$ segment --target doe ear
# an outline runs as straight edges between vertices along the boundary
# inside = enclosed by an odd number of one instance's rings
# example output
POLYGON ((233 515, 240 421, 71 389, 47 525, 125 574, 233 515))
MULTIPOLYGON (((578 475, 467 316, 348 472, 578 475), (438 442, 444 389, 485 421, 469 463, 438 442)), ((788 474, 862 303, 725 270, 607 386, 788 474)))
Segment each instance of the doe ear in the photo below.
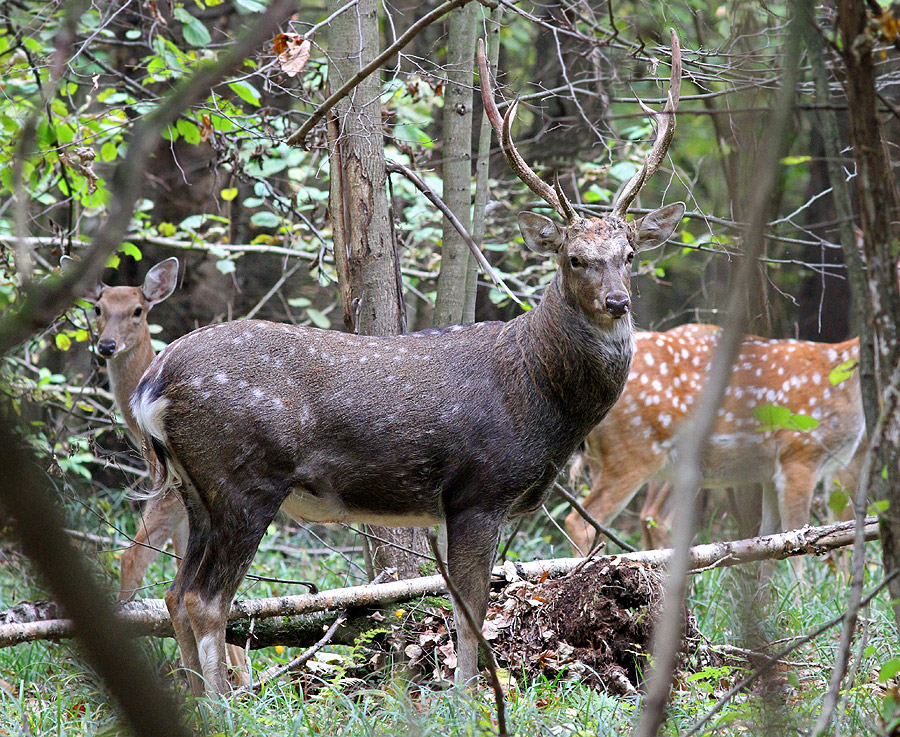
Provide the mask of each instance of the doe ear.
MULTIPOLYGON (((108 286, 101 281, 98 281, 83 292, 80 297, 90 302, 97 302, 100 298, 103 292, 108 286)), ((60 265, 64 270, 72 268, 76 264, 76 260, 67 255, 63 255, 60 260, 60 265)))
POLYGON ((525 211, 518 214, 518 222, 526 246, 533 252, 544 255, 556 254, 564 241, 565 231, 551 219, 542 215, 525 211))
POLYGON ((153 266, 148 272, 141 289, 144 296, 151 307, 169 297, 176 288, 179 264, 178 259, 173 256, 153 266))
POLYGON ((684 216, 685 204, 678 202, 653 211, 636 222, 637 245, 639 250, 660 246, 669 239, 684 216))

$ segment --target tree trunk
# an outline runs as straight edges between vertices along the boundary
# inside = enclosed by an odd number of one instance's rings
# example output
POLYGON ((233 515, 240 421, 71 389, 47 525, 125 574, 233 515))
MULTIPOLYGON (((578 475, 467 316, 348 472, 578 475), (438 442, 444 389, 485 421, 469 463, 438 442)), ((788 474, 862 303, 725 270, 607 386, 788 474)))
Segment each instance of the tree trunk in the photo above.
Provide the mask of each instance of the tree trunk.
MULTIPOLYGON (((874 345, 874 355, 861 352, 861 379, 865 396, 878 396, 880 406, 865 406, 868 430, 872 431, 884 406, 893 404, 887 401, 887 393, 898 389, 891 386, 891 377, 900 357, 900 296, 898 292, 896 265, 898 246, 896 229, 892 221, 896 216, 900 200, 878 120, 873 51, 875 40, 867 30, 866 4, 861 0, 840 0, 838 4, 838 22, 846 71, 844 81, 849 107, 850 136, 858 173, 856 193, 863 238, 863 259, 866 269, 868 310, 867 333, 861 339, 874 345)), ((900 569, 900 436, 889 432, 883 440, 872 448, 875 456, 871 478, 875 498, 890 505, 879 516, 885 573, 900 569)), ((898 629, 900 623, 900 582, 895 576, 889 587, 898 629)))
MULTIPOLYGON (((443 200, 465 228, 471 232, 472 180, 473 65, 475 44, 475 29, 478 7, 473 3, 453 11, 450 17, 447 68, 443 113, 443 200)), ((433 322, 436 328, 462 323, 466 315, 468 273, 471 254, 459 233, 448 220, 444 217, 440 269, 433 322)))
MULTIPOLYGON (((335 105, 335 118, 329 122, 330 163, 332 175, 330 207, 335 229, 335 246, 345 323, 348 330, 362 334, 385 335, 403 332, 399 265, 390 226, 381 120, 381 76, 374 73, 359 83, 350 96, 335 105)), ((330 86, 336 89, 377 55, 380 49, 376 0, 360 0, 354 8, 335 17, 330 26, 330 86)), ((376 543, 372 557, 377 568, 397 567, 401 579, 420 575, 421 558, 391 544, 428 555, 429 547, 423 530, 377 528, 371 528, 376 543)), ((329 4, 333 13, 344 4, 336 1, 329 4)))

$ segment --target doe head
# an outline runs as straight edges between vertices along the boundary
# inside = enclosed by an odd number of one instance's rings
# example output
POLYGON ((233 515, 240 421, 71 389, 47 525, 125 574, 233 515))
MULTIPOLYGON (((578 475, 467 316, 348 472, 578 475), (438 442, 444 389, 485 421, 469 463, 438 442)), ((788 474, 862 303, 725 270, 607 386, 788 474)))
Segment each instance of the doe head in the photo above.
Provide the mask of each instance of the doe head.
MULTIPOLYGON (((149 270, 141 287, 111 286, 98 282, 87 290, 83 297, 94 304, 98 337, 96 345, 98 354, 104 358, 110 359, 129 352, 142 342, 149 340, 149 330, 147 322, 147 314, 152 307, 169 297, 176 288, 179 264, 177 258, 171 257, 155 265, 149 270)), ((63 256, 63 264, 72 260, 63 256)))

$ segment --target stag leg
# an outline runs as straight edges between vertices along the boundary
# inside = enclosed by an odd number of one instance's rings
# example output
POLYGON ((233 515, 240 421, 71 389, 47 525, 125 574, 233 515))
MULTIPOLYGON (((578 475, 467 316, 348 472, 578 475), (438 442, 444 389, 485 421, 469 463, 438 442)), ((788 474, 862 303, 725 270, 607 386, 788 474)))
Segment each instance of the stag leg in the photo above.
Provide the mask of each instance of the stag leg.
POLYGON ((477 674, 478 637, 486 613, 489 595, 491 567, 497 550, 501 518, 495 514, 476 509, 468 509, 447 518, 447 541, 448 571, 459 598, 454 602, 457 637, 457 661, 456 680, 458 684, 471 683, 477 674), (461 604, 465 606, 473 621, 474 629, 460 610, 461 604))
MULTIPOLYGON (((277 501, 270 509, 264 503, 259 507, 226 507, 220 499, 214 516, 204 557, 190 583, 183 592, 183 604, 194 636, 201 673, 210 691, 222 694, 229 692, 226 666, 225 627, 232 600, 252 561, 262 538, 278 509, 277 501)), ((242 500, 253 497, 259 498, 251 492, 241 495, 242 500)))
POLYGON ((120 589, 118 596, 118 600, 131 600, 140 587, 146 574, 147 569, 161 547, 169 540, 173 539, 176 555, 183 557, 187 541, 186 511, 176 493, 169 492, 149 501, 144 511, 139 529, 135 536, 133 544, 122 553, 121 562, 120 589))

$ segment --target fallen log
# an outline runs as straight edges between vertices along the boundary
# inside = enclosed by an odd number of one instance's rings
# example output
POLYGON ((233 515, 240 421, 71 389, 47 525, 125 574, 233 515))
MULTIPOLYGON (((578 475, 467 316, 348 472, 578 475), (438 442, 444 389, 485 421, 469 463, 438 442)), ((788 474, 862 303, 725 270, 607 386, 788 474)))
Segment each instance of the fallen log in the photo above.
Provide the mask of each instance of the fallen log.
MULTIPOLYGON (((255 647, 273 644, 288 644, 277 639, 277 631, 285 628, 295 631, 290 643, 302 646, 315 642, 327 620, 320 615, 312 619, 289 620, 264 625, 259 621, 274 617, 296 618, 325 611, 371 607, 446 594, 446 586, 441 575, 385 583, 343 588, 313 594, 234 601, 229 617, 231 623, 245 622, 243 626, 232 624, 228 641, 243 644, 248 638, 255 647), (254 643, 253 634, 260 635, 254 643)), ((691 569, 695 572, 767 559, 778 559, 807 554, 821 555, 831 550, 852 544, 855 524, 851 521, 741 540, 698 545, 691 549, 691 569)), ((562 558, 504 565, 493 570, 498 582, 507 579, 503 569, 512 566, 511 575, 530 581, 559 578, 590 565, 638 562, 657 567, 664 567, 671 556, 671 550, 665 549, 596 557, 587 562, 581 558, 562 558)), ((29 608, 27 604, 0 613, 0 648, 37 640, 59 640, 73 637, 70 620, 58 617, 27 622, 29 608), (6 616, 13 610, 19 611, 16 617, 6 616)), ((117 607, 119 621, 135 636, 173 637, 170 619, 162 598, 120 603, 117 607)), ((865 522, 866 541, 878 539, 877 517, 868 517, 865 522)), ((35 607, 44 616, 59 613, 52 607, 35 607)))

